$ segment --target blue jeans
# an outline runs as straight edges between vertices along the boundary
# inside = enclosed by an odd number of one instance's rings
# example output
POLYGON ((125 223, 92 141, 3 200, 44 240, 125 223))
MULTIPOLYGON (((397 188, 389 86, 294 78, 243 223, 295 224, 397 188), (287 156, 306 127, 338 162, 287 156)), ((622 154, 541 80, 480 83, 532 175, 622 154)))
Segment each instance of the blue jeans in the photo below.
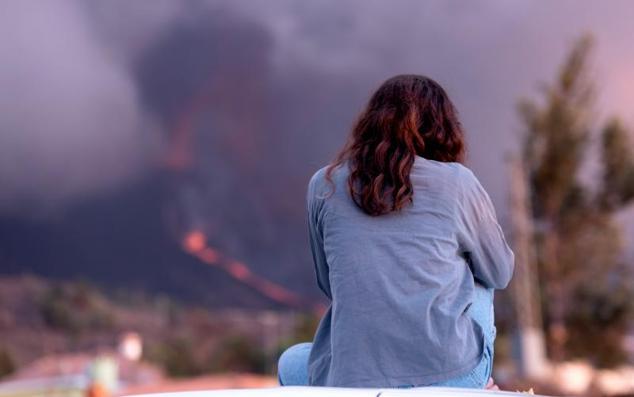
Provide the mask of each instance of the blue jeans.
MULTIPOLYGON (((493 289, 487 289, 476 282, 473 302, 466 312, 481 326, 485 335, 485 349, 483 357, 479 364, 471 371, 461 376, 433 384, 419 385, 406 384, 397 386, 399 388, 407 388, 423 386, 475 388, 481 389, 485 387, 492 373, 492 369, 494 353, 494 342, 496 335, 496 329, 494 323, 493 298, 493 289)), ((308 386, 308 359, 313 343, 300 343, 290 347, 283 352, 278 361, 278 378, 280 385, 285 386, 295 385, 300 386, 308 386)))

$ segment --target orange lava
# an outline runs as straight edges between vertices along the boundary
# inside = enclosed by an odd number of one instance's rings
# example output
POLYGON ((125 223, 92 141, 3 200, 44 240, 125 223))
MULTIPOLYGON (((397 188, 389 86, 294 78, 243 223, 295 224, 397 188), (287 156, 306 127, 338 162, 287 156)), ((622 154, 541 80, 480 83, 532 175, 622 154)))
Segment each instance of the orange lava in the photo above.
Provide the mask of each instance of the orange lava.
POLYGON ((191 254, 201 252, 206 246, 206 237, 201 231, 195 230, 188 233, 185 237, 183 241, 183 246, 186 251, 191 254))
POLYGON ((237 281, 256 290, 268 298, 274 301, 290 307, 301 307, 303 304, 303 299, 299 296, 283 287, 264 278, 252 272, 247 265, 239 261, 228 258, 223 255, 218 251, 207 244, 207 238, 203 232, 199 230, 192 230, 183 237, 182 246, 185 251, 205 264, 219 267, 237 281))

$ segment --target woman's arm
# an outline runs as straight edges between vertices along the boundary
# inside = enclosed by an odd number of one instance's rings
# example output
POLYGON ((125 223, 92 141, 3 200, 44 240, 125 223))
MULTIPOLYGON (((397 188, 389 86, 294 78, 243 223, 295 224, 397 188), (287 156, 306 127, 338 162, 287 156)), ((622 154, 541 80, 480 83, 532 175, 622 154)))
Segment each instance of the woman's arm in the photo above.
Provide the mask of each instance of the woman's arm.
POLYGON ((507 243, 501 228, 498 223, 494 207, 489 196, 473 173, 465 167, 466 171, 463 175, 462 192, 459 202, 459 239, 465 257, 471 268, 474 277, 487 287, 491 288, 502 289, 506 287, 510 281, 514 270, 514 255, 507 243))
POLYGON ((329 299, 332 299, 329 278, 329 271, 324 250, 323 233, 322 220, 323 198, 316 198, 316 187, 319 170, 311 178, 308 185, 306 199, 307 205, 309 238, 310 246, 314 264, 315 273, 319 287, 329 299))

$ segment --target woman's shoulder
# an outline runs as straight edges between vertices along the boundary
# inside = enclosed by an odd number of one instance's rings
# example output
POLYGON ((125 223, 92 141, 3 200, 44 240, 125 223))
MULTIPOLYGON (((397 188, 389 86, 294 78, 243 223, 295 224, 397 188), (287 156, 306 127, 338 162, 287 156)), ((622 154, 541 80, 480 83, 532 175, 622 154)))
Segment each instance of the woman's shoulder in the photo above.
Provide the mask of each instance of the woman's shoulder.
POLYGON ((328 166, 326 165, 313 172, 313 173, 309 179, 308 184, 308 192, 314 192, 320 188, 324 183, 328 166))
MULTIPOLYGON (((316 199, 325 198, 324 194, 327 190, 327 181, 326 176, 329 165, 325 165, 320 168, 313 172, 313 173, 309 179, 307 186, 307 197, 309 200, 316 199)), ((339 167, 333 170, 331 177, 334 182, 339 175, 339 167)))
POLYGON ((456 175, 455 179, 456 195, 459 200, 465 202, 476 202, 480 203, 484 201, 491 204, 491 199, 476 174, 468 167, 462 164, 454 163, 454 166, 456 175))
POLYGON ((423 175, 427 176, 432 175, 443 182, 443 185, 448 185, 456 189, 461 189, 472 186, 475 183, 479 183, 477 178, 471 169, 459 162, 445 162, 427 159, 417 156, 415 164, 420 164, 420 167, 425 170, 423 175))
POLYGON ((414 164, 415 166, 424 167, 431 167, 442 172, 456 173, 463 172, 470 172, 469 168, 463 164, 459 162, 449 162, 430 159, 417 155, 416 154, 414 164))
POLYGON ((328 166, 329 165, 325 165, 320 168, 313 172, 313 173, 309 179, 309 185, 314 185, 321 182, 325 177, 326 170, 328 166))
MULTIPOLYGON (((328 170, 331 164, 327 164, 318 169, 313 173, 308 182, 309 188, 318 188, 326 183, 326 178, 328 170)), ((330 177, 335 184, 340 180, 345 179, 349 170, 346 165, 348 163, 342 163, 334 167, 330 173, 330 177)))

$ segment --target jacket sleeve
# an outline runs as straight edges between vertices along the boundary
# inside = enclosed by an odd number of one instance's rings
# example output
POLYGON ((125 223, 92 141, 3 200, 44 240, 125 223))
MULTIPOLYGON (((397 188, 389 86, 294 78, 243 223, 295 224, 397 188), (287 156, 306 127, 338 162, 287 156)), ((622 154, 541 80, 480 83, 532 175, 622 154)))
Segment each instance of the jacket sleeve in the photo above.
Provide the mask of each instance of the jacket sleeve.
POLYGON ((324 199, 317 196, 317 188, 316 190, 318 172, 311 177, 308 185, 306 198, 308 218, 308 230, 310 246, 317 282, 319 287, 328 299, 332 299, 329 277, 329 270, 324 249, 323 226, 323 209, 324 199))
POLYGON ((502 229, 498 223, 494 207, 489 196, 473 173, 465 168, 459 203, 459 240, 463 255, 470 267, 475 279, 490 288, 504 289, 510 281, 514 270, 514 254, 506 242, 502 229))

